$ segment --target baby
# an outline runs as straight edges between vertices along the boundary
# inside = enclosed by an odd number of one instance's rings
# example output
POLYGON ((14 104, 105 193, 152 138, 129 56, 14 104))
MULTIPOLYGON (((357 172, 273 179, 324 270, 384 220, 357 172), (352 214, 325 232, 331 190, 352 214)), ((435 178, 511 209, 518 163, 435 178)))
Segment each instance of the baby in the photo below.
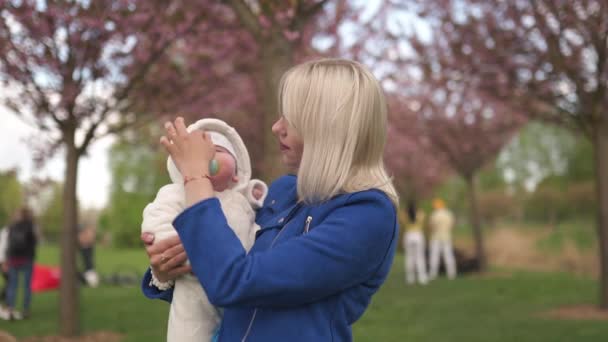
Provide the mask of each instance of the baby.
MULTIPOLYGON (((255 238, 255 234, 259 227, 255 222, 254 209, 260 208, 267 193, 267 186, 259 180, 250 180, 251 170, 249 155, 243 142, 236 130, 221 120, 206 118, 198 121, 188 127, 188 131, 199 129, 206 131, 216 147, 215 159, 210 166, 210 178, 216 196, 219 200, 229 225, 234 231, 247 251, 251 248, 255 238)), ((187 275, 176 279, 170 310, 167 335, 167 342, 211 341, 221 319, 222 312, 210 303, 201 285, 194 275, 187 275)), ((177 234, 172 225, 174 218, 185 209, 185 196, 182 176, 169 156, 167 163, 168 170, 173 183, 161 187, 154 201, 146 206, 143 212, 142 232, 149 232, 155 234, 155 242, 177 234)))

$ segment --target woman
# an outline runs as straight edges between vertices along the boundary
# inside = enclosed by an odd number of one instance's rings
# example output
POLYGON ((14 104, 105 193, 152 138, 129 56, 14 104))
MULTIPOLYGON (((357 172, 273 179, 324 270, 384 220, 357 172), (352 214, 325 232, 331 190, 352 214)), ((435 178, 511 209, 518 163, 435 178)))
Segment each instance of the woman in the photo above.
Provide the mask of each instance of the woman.
POLYGON ((29 209, 23 207, 19 212, 17 219, 9 226, 7 251, 8 279, 8 283, 6 303, 8 308, 8 319, 17 319, 28 318, 30 314, 31 296, 31 280, 33 272, 33 266, 36 250, 37 240, 33 217, 29 209), (14 309, 15 307, 20 274, 23 274, 24 279, 23 286, 23 315, 14 309))
POLYGON ((425 216, 424 211, 417 209, 414 201, 409 201, 407 209, 407 222, 405 225, 405 232, 403 240, 403 244, 405 251, 405 260, 406 284, 413 284, 417 281, 421 284, 426 284, 428 280, 426 269, 426 261, 425 240, 423 232, 423 228, 425 216))
POLYGON ((292 174, 278 178, 271 186, 263 207, 257 212, 256 221, 261 227, 251 251, 247 253, 227 224, 208 178, 208 165, 215 151, 207 135, 199 132, 187 133, 182 118, 165 125, 168 134, 161 141, 184 176, 187 209, 173 221, 179 237, 151 245, 154 236, 142 235, 152 267, 143 278, 142 289, 146 296, 170 301, 172 295, 165 282, 192 271, 200 281, 212 304, 225 308, 218 341, 348 341, 352 339, 351 325, 362 316, 372 297, 386 278, 394 256, 398 230, 396 216, 397 195, 383 165, 387 118, 385 101, 379 83, 366 68, 355 62, 337 59, 326 59, 301 64, 290 69, 281 79, 279 93, 279 108, 282 115, 272 128, 280 146, 282 161, 292 174), (183 266, 187 252, 191 265, 183 266))

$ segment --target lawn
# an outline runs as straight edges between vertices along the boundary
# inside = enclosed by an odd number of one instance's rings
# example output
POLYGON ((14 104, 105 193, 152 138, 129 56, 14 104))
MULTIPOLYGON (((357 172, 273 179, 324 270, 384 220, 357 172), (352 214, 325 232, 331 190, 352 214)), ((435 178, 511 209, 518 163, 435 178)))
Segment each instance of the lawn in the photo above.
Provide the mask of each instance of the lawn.
MULTIPOLYGON (((375 298, 363 318, 353 326, 355 341, 518 341, 608 341, 608 323, 604 321, 567 321, 544 318, 540 314, 550 309, 565 305, 596 302, 597 287, 595 281, 563 273, 535 273, 500 270, 493 275, 464 277, 451 281, 440 279, 425 287, 405 286, 403 280, 402 260, 400 254, 387 282, 375 298)), ((125 335, 124 341, 164 341, 168 304, 143 298, 137 286, 123 286, 105 285, 96 289, 84 288, 81 297, 81 319, 83 331, 111 330, 125 335)), ((37 335, 53 334, 57 332, 58 297, 56 292, 36 294, 33 304, 33 316, 29 321, 8 322, 0 321, 0 329, 6 330, 19 337, 37 335)), ((144 270, 146 259, 143 252, 138 250, 117 250, 101 249, 97 255, 99 267, 102 275, 119 272, 126 274, 144 270)), ((56 265, 58 259, 57 250, 46 246, 39 252, 39 262, 56 265)))

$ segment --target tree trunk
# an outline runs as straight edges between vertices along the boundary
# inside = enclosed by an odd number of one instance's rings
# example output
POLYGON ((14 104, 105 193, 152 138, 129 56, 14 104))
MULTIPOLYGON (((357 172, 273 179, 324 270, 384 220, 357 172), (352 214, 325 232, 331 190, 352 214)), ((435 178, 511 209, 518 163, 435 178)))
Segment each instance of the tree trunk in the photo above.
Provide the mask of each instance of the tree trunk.
POLYGON ((280 79, 283 74, 292 64, 292 48, 284 39, 276 38, 267 40, 262 46, 262 60, 263 68, 261 77, 262 87, 263 121, 262 131, 264 136, 262 153, 263 163, 261 167, 262 175, 260 177, 266 181, 271 181, 275 179, 286 171, 281 161, 278 143, 271 130, 272 125, 282 114, 278 112, 278 88, 280 79))
POLYGON ((593 143, 595 154, 595 165, 596 183, 598 206, 598 220, 597 225, 599 241, 600 263, 600 308, 604 310, 608 310, 608 119, 600 119, 595 128, 594 132, 593 143))
POLYGON ((62 133, 64 134, 66 153, 66 163, 64 188, 63 230, 61 236, 61 272, 60 295, 60 326, 61 334, 65 336, 75 336, 79 334, 79 307, 78 288, 76 264, 77 230, 77 218, 78 212, 77 206, 76 187, 78 163, 78 154, 75 144, 75 129, 67 129, 62 133))
POLYGON ((467 189, 469 200, 469 205, 470 215, 469 219, 472 226, 474 236, 475 244, 476 258, 479 263, 480 272, 486 270, 487 263, 484 249, 482 228, 480 222, 478 209, 477 204, 475 179, 474 174, 470 176, 466 176, 465 180, 467 184, 467 189))

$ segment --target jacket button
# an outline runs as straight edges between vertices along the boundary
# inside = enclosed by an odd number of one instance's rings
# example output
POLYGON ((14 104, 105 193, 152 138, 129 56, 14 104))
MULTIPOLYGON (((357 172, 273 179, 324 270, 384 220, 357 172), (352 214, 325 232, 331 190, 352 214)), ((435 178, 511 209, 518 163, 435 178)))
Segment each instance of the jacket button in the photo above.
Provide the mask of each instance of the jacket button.
POLYGON ((284 220, 284 218, 280 218, 278 221, 278 223, 282 223, 284 220))
POLYGON ((275 204, 276 201, 274 200, 272 200, 270 204, 272 205, 275 204))

